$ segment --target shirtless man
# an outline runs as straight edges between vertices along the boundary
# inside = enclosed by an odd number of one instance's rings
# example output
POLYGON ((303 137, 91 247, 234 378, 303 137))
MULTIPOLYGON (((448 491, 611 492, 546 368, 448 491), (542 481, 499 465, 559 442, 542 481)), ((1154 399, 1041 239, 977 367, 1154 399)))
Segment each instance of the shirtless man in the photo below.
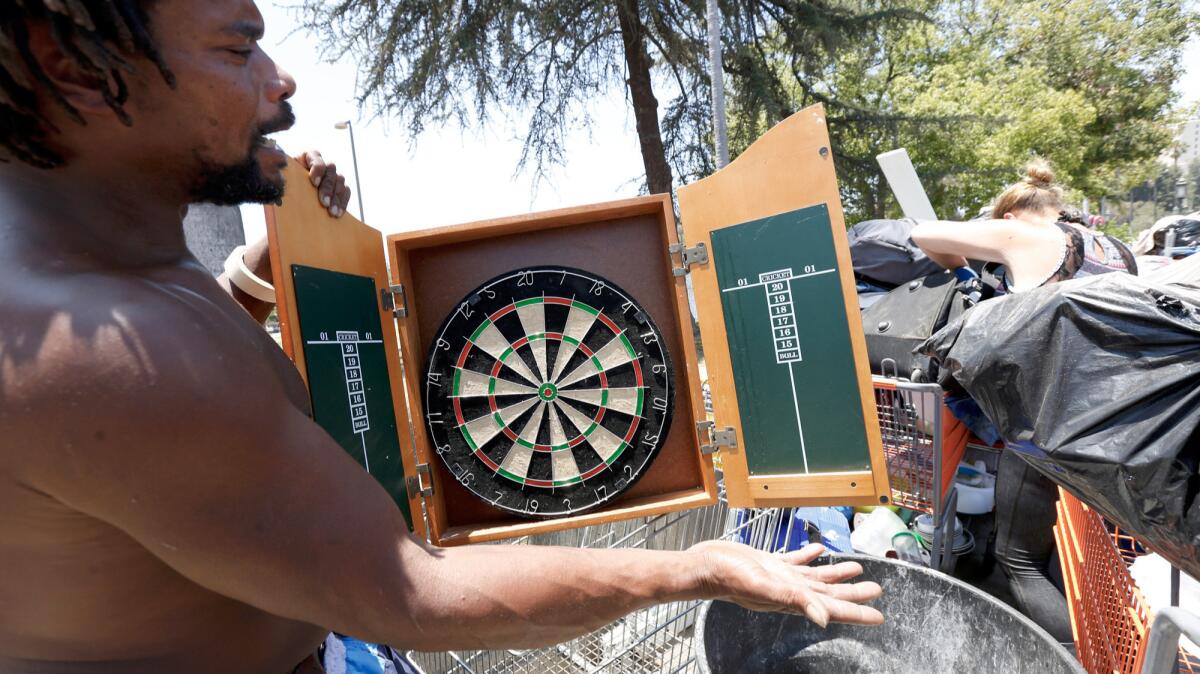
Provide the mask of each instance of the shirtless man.
POLYGON ((390 497, 309 418, 308 396, 292 365, 252 319, 186 251, 180 220, 187 203, 273 200, 281 194, 285 156, 263 137, 291 124, 286 101, 296 85, 258 46, 263 21, 252 0, 7 0, 0 4, 0 152, 8 161, 0 165, 0 673, 286 674, 310 654, 330 630, 400 647, 432 650, 540 646, 566 640, 654 602, 723 597, 753 608, 802 612, 815 621, 881 622, 881 614, 860 604, 880 594, 875 583, 838 584, 862 572, 856 564, 806 568, 817 548, 777 557, 729 543, 705 543, 683 552, 496 546, 436 549, 412 538, 390 497))

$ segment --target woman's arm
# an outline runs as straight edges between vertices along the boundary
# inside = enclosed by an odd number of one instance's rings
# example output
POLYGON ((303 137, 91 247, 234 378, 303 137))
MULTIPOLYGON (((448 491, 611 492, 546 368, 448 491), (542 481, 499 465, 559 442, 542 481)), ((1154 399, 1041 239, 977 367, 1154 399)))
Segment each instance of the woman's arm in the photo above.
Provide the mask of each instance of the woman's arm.
POLYGON ((928 257, 944 267, 952 269, 965 265, 967 258, 992 262, 1007 263, 1012 247, 1022 238, 1020 229, 1029 225, 1008 220, 987 220, 966 222, 946 221, 927 221, 919 223, 912 231, 911 238, 925 253, 928 257))
POLYGON ((1053 225, 1043 226, 1015 219, 994 219, 968 222, 931 221, 919 223, 912 231, 912 239, 929 257, 942 266, 953 269, 966 264, 966 259, 1003 263, 1008 270, 1010 286, 1031 284, 1038 284, 1054 271, 1055 265, 1061 263, 1066 242, 1062 231, 1053 225))

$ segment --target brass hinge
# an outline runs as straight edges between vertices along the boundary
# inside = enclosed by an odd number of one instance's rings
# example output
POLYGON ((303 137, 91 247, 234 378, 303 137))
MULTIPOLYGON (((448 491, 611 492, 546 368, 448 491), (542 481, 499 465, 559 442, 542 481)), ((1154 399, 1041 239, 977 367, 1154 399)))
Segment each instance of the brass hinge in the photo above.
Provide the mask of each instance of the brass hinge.
POLYGON ((702 242, 693 247, 688 247, 683 244, 673 244, 669 246, 669 251, 671 255, 680 254, 682 266, 673 268, 673 274, 676 276, 682 276, 686 275, 690 266, 694 264, 705 264, 709 262, 709 256, 706 244, 702 242))
POLYGON ((397 284, 380 290, 382 306, 385 311, 390 311, 395 318, 405 318, 408 314, 406 304, 405 290, 403 285, 397 284))
POLYGON ((410 499, 415 498, 418 494, 422 497, 433 496, 434 490, 429 464, 421 463, 416 466, 417 474, 413 476, 407 476, 405 482, 408 495, 410 499))
POLYGON ((697 422, 697 431, 701 439, 700 452, 705 455, 710 455, 716 453, 720 447, 738 448, 736 429, 732 427, 716 428, 714 423, 710 421, 697 422))

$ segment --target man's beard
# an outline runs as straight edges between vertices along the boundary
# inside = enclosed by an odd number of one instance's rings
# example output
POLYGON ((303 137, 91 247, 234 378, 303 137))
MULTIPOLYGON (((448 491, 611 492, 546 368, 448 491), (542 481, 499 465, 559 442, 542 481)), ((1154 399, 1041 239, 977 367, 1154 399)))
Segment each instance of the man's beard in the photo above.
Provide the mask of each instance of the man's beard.
POLYGON ((246 158, 236 164, 222 165, 202 159, 200 173, 192 192, 194 201, 230 206, 245 203, 276 203, 282 199, 284 192, 283 176, 270 178, 264 174, 257 157, 257 149, 272 142, 265 138, 267 134, 289 128, 295 123, 295 117, 290 105, 284 100, 278 116, 260 127, 246 158))

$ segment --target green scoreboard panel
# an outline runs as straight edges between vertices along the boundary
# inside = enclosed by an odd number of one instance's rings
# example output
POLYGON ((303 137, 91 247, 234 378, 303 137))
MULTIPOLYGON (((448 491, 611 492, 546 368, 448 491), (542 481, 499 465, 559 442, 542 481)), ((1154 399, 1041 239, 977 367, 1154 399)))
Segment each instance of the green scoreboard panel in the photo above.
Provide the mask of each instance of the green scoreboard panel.
POLYGON ((711 231, 711 240, 745 442, 750 475, 813 474, 871 470, 870 453, 838 270, 828 210, 824 204, 711 231))
POLYGON ((412 529, 412 517, 408 500, 385 349, 391 347, 382 341, 379 296, 372 278, 297 265, 292 265, 298 314, 315 420, 323 428, 386 489, 400 508, 412 529))

